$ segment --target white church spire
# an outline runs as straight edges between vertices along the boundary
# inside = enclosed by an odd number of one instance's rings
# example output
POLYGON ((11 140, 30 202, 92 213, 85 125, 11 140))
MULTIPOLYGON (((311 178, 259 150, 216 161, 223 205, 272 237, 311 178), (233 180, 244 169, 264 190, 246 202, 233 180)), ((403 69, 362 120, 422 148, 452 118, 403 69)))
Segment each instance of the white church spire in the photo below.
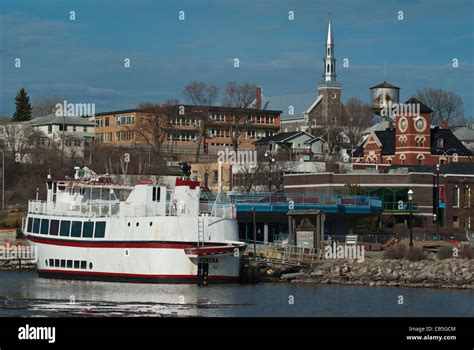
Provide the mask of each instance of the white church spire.
POLYGON ((326 51, 324 60, 324 73, 323 77, 325 82, 332 82, 336 81, 336 60, 334 54, 334 44, 331 27, 331 22, 329 21, 328 25, 328 29, 326 47, 326 51))

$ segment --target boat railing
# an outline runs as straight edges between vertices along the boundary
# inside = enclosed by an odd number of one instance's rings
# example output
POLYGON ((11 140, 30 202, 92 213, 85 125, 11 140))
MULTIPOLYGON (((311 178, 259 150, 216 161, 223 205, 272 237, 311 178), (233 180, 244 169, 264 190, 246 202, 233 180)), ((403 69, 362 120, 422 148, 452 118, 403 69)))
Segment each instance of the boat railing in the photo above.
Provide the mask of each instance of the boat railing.
POLYGON ((211 216, 223 218, 235 218, 236 216, 235 206, 231 203, 225 203, 205 202, 201 202, 199 208, 200 214, 207 214, 211 216))

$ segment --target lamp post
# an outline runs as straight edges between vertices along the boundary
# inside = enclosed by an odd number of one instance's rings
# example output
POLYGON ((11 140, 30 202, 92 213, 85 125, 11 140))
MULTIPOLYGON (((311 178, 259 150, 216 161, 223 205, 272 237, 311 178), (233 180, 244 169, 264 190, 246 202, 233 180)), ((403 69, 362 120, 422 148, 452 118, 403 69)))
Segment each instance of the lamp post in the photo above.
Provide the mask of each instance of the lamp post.
POLYGON ((408 194, 409 205, 410 215, 410 221, 409 226, 410 224, 410 240, 409 247, 412 248, 413 246, 413 219, 412 221, 413 213, 413 198, 414 194, 413 190, 409 189, 408 194))
POLYGON ((275 160, 270 149, 270 151, 265 152, 265 156, 268 160, 269 164, 269 171, 268 186, 268 190, 270 194, 272 191, 272 164, 275 160))
POLYGON ((440 222, 439 209, 439 194, 440 190, 439 179, 440 167, 440 163, 436 164, 436 197, 435 195, 436 201, 435 203, 436 207, 435 211, 436 219, 436 229, 438 240, 439 238, 439 233, 440 227, 439 220, 440 222))

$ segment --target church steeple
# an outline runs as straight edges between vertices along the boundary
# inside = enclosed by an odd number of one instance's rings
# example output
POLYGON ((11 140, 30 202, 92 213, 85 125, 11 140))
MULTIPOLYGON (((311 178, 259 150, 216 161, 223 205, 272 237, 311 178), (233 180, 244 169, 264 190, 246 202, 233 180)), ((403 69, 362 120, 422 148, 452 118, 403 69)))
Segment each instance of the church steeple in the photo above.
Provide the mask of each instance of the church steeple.
POLYGON ((329 20, 328 27, 328 31, 327 36, 326 47, 325 58, 323 59, 324 63, 324 73, 323 77, 325 82, 336 82, 336 60, 334 54, 334 44, 331 27, 331 23, 329 20))

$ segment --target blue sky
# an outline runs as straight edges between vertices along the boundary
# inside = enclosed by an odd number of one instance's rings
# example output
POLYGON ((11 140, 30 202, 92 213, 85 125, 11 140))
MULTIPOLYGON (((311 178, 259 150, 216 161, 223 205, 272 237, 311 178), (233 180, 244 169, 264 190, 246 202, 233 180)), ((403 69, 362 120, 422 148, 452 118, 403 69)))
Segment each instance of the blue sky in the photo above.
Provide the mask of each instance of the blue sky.
POLYGON ((14 110, 14 97, 19 87, 25 87, 32 101, 49 96, 65 96, 69 102, 96 103, 96 112, 133 108, 140 102, 162 102, 169 98, 183 99, 182 92, 184 85, 191 80, 200 80, 224 88, 226 81, 251 82, 263 86, 265 95, 280 95, 316 91, 316 84, 321 80, 325 38, 329 13, 333 24, 338 79, 343 85, 343 98, 356 97, 368 102, 370 87, 385 80, 400 87, 403 101, 420 88, 429 87, 453 90, 463 98, 466 115, 474 116, 474 2, 470 0, 336 1, 220 0, 168 1, 80 0, 72 1, 2 0, 0 4, 0 115, 11 115, 14 110), (22 61, 22 68, 14 68, 14 60, 18 56, 22 61), (185 10, 186 21, 178 21, 179 10, 185 10), (125 58, 131 58, 131 67, 127 69, 122 66, 125 58), (76 11, 76 21, 69 21, 69 10, 76 11), (295 11, 295 21, 288 21, 288 11, 295 11), (404 11, 404 21, 397 21, 397 11, 404 11), (240 68, 233 68, 233 58, 240 58, 240 68), (349 58, 349 68, 341 67, 343 58, 349 58), (459 59, 459 68, 452 68, 452 58, 459 59))

